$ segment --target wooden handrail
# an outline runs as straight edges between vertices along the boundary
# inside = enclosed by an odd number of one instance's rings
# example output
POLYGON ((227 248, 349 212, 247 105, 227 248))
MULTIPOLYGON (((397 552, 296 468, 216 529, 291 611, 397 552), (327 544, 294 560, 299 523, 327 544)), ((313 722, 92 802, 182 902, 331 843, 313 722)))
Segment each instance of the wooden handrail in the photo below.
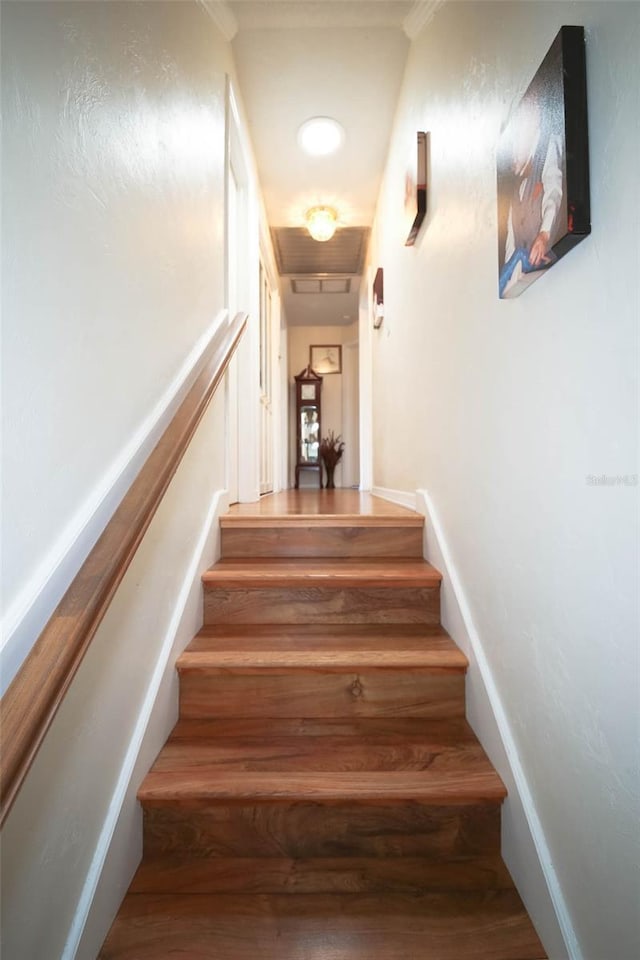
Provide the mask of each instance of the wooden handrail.
POLYGON ((239 314, 216 334, 206 352, 203 368, 54 612, 0 703, 0 824, 5 820, 68 688, 109 605, 216 389, 221 380, 246 326, 247 315, 239 314))

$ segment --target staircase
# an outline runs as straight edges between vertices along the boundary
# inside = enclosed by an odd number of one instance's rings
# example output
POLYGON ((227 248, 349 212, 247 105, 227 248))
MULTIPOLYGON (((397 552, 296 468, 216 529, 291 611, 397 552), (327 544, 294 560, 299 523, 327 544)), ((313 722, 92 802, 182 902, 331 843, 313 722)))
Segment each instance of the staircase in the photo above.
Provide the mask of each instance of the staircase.
POLYGON ((500 809, 506 790, 465 720, 464 690, 466 659, 439 624, 440 574, 422 559, 422 518, 402 508, 346 492, 299 492, 236 508, 222 520, 222 560, 204 575, 204 627, 179 660, 181 718, 138 793, 144 812, 144 858, 99 956, 101 960, 427 960, 535 960, 546 956, 500 856, 500 809))

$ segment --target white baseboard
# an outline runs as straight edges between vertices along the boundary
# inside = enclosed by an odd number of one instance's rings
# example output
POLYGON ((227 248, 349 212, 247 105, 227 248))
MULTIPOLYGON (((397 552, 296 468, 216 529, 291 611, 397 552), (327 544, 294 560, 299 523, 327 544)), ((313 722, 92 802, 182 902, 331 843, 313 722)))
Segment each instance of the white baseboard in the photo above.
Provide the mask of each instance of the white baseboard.
POLYGON ((416 509, 426 517, 425 556, 443 575, 441 600, 443 625, 468 656, 470 663, 467 679, 467 713, 469 721, 508 789, 508 798, 504 805, 502 838, 504 858, 549 955, 554 960, 583 960, 582 955, 537 811, 506 712, 481 639, 475 626, 467 599, 434 504, 426 490, 417 490, 416 509))
POLYGON ((412 510, 417 511, 416 500, 416 494, 407 491, 397 490, 390 488, 379 487, 374 485, 371 490, 371 494, 412 510))
MULTIPOLYGON (((201 604, 200 574, 215 558, 206 555, 213 528, 228 508, 227 491, 217 491, 214 495, 187 567, 175 605, 175 611, 166 632, 159 657, 156 662, 115 788, 78 904, 61 960, 76 960, 83 956, 94 957, 99 949, 105 932, 103 916, 96 917, 91 928, 87 929, 98 886, 101 881, 109 892, 100 905, 99 912, 111 915, 123 898, 140 855, 129 850, 131 828, 127 817, 121 817, 125 803, 137 807, 136 794, 139 778, 135 775, 141 752, 163 684, 175 669, 175 661, 182 649, 181 635, 187 643, 194 633, 190 621, 190 609, 195 591, 198 612, 201 604), (132 859, 128 875, 122 875, 122 861, 115 877, 105 877, 105 868, 112 845, 118 846, 116 833, 119 828, 125 835, 120 845, 132 859)), ((177 701, 165 705, 164 715, 156 718, 158 730, 154 730, 148 766, 168 736, 177 719, 177 701)))
POLYGON ((98 486, 92 490, 55 541, 46 551, 23 588, 10 605, 3 617, 1 635, 3 637, 1 694, 5 692, 62 597, 151 451, 170 422, 175 412, 197 375, 202 357, 227 315, 227 310, 219 312, 185 359, 178 373, 104 474, 98 486))

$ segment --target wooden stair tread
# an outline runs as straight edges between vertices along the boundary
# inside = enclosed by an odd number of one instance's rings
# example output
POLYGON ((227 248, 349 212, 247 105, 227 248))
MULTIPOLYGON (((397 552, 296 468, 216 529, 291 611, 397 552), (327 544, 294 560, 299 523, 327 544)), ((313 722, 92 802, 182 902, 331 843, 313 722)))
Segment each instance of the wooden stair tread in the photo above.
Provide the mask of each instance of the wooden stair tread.
MULTIPOLYGON (((460 742, 468 740, 469 736, 475 736, 464 717, 449 717, 444 720, 434 720, 430 718, 381 717, 305 718, 262 718, 236 717, 232 718, 192 719, 180 719, 172 732, 170 740, 182 739, 239 737, 262 738, 268 725, 269 735, 277 737, 375 737, 381 740, 406 736, 411 739, 421 738, 426 741, 435 736, 439 725, 445 726, 452 740, 457 737, 460 742)), ((441 737, 446 736, 444 729, 441 737)))
POLYGON ((358 561, 343 559, 311 559, 304 562, 275 558, 264 558, 258 562, 249 560, 221 560, 203 574, 202 579, 205 589, 219 587, 227 589, 254 587, 326 587, 343 589, 347 587, 365 588, 370 587, 438 587, 441 581, 441 574, 427 562, 422 560, 358 561))
POLYGON ((320 637, 343 638, 358 638, 367 637, 384 639, 389 643, 401 643, 412 640, 419 641, 432 636, 447 637, 452 644, 454 643, 440 624, 412 623, 366 623, 328 624, 310 621, 303 625, 286 623, 227 624, 221 625, 205 624, 194 638, 196 642, 202 637, 241 638, 239 639, 270 637, 295 639, 320 637))
POLYGON ((544 951, 517 893, 513 889, 480 892, 430 893, 421 896, 394 894, 314 895, 128 895, 100 953, 98 960, 168 960, 172 957, 199 957, 214 960, 283 960, 344 960, 405 960, 409 957, 424 960, 544 960, 544 951))
POLYGON ((424 528, 424 517, 417 514, 402 514, 386 516, 365 515, 352 513, 344 514, 327 514, 320 516, 312 514, 253 516, 224 515, 220 520, 221 529, 287 529, 304 527, 315 528, 328 528, 347 527, 375 529, 394 528, 424 528))
POLYGON ((348 893, 385 891, 421 893, 430 890, 513 889, 513 881, 501 857, 488 854, 461 856, 442 861, 433 857, 362 857, 342 856, 318 858, 254 857, 151 856, 144 859, 135 875, 130 888, 130 893, 249 893, 288 893, 292 894, 341 892, 348 893))
POLYGON ((236 801, 264 802, 286 800, 325 802, 374 801, 415 801, 432 804, 501 803, 507 794, 503 783, 489 763, 452 766, 441 771, 339 771, 308 771, 286 770, 248 771, 224 770, 214 764, 200 766, 194 769, 153 769, 144 780, 137 796, 144 805, 171 803, 201 805, 213 802, 236 801))
POLYGON ((428 773, 430 777, 445 776, 462 768, 468 773, 492 770, 484 751, 471 732, 464 739, 447 732, 445 724, 437 724, 439 734, 424 738, 421 734, 353 736, 290 736, 274 735, 267 720, 262 736, 211 738, 196 737, 191 742, 181 737, 170 737, 153 766, 151 774, 185 774, 189 776, 197 772, 208 778, 216 776, 218 771, 304 773, 327 772, 330 776, 335 772, 349 772, 355 775, 386 771, 393 775, 408 771, 428 773))
POLYGON ((297 746, 303 753, 313 749, 327 751, 333 743, 336 747, 354 745, 364 748, 370 746, 411 744, 432 752, 446 748, 458 747, 465 750, 471 747, 481 750, 481 745, 469 723, 462 716, 443 719, 419 718, 379 719, 375 718, 335 719, 288 719, 270 718, 249 722, 244 718, 225 720, 182 720, 177 723, 165 746, 169 747, 178 741, 177 748, 198 751, 204 749, 198 742, 205 737, 213 750, 220 741, 224 750, 237 749, 244 743, 249 750, 254 743, 259 746, 267 742, 277 742, 288 747, 297 746), (231 737, 237 745, 233 748, 226 742, 231 737))
POLYGON ((296 517, 306 517, 324 520, 347 516, 377 520, 387 517, 417 519, 422 524, 425 518, 414 510, 364 492, 346 490, 328 491, 293 491, 289 490, 261 497, 259 501, 248 503, 237 503, 231 506, 223 519, 232 521, 246 518, 252 521, 273 517, 288 519, 296 517))
POLYGON ((284 731, 282 724, 264 719, 260 731, 224 737, 195 737, 189 741, 179 732, 171 736, 139 790, 139 797, 145 803, 173 797, 196 801, 208 798, 290 799, 294 797, 333 800, 414 798, 429 802, 465 803, 502 800, 507 792, 469 725, 462 721, 435 720, 417 725, 405 720, 386 733, 366 721, 353 725, 351 732, 336 733, 332 726, 311 725, 303 735, 284 731))
POLYGON ((306 630, 297 625, 297 630, 258 635, 249 626, 243 634, 234 633, 225 635, 214 628, 205 628, 193 639, 176 663, 180 671, 221 668, 279 668, 336 669, 374 667, 428 667, 465 671, 468 665, 468 660, 445 632, 428 634, 405 634, 388 628, 383 634, 369 635, 365 632, 334 635, 333 631, 325 628, 324 632, 307 635, 306 630))

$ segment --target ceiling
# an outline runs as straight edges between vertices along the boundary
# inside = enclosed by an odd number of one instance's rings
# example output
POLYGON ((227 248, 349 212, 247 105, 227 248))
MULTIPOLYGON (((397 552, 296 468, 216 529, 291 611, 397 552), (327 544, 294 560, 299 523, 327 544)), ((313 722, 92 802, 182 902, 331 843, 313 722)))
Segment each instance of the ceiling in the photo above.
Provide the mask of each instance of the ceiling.
MULTIPOLYGON (((341 228, 369 228, 372 222, 408 49, 412 17, 428 4, 399 0, 319 0, 227 0, 226 9, 238 30, 232 40, 240 91, 248 118, 269 224, 277 241, 278 228, 289 228, 287 243, 296 239, 308 208, 322 204, 336 207, 341 228), (296 140, 299 126, 312 116, 329 116, 339 121, 347 135, 340 151, 331 157, 313 158, 304 155, 296 140)), ((290 277, 282 277, 283 304, 289 324, 347 324, 357 320, 358 274, 352 274, 351 293, 293 293, 290 277)), ((319 251, 307 259, 310 265, 298 273, 336 273, 337 255, 331 253, 332 241, 322 245, 312 241, 319 251)), ((299 251, 298 265, 306 260, 299 251)))

